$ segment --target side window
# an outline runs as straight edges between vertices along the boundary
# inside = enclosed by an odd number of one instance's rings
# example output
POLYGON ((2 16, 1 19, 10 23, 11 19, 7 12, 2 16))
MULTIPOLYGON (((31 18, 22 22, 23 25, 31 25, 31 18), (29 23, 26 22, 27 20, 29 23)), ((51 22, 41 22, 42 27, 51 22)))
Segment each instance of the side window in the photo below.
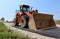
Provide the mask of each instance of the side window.
POLYGON ((20 7, 20 11, 22 11, 22 7, 20 7))

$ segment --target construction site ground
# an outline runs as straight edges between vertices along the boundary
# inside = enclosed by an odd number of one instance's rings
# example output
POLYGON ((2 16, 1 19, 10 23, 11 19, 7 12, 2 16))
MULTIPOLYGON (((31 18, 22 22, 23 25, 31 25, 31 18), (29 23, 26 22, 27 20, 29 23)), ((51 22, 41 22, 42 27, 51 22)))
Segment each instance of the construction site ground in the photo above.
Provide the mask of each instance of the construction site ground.
POLYGON ((15 24, 11 23, 4 22, 4 23, 8 28, 17 32, 23 33, 24 34, 28 37, 38 39, 59 39, 60 37, 60 25, 57 24, 57 26, 56 24, 57 28, 55 28, 44 30, 40 30, 36 31, 40 33, 38 34, 39 33, 34 33, 27 30, 25 30, 18 28, 14 27, 14 25, 15 24))

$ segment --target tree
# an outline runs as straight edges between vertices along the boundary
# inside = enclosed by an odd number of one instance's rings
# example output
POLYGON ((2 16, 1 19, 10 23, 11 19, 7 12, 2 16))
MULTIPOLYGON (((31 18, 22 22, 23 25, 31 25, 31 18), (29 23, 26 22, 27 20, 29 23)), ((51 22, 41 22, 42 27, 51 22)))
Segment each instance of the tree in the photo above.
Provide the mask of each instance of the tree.
POLYGON ((3 16, 1 19, 3 22, 5 20, 3 16))

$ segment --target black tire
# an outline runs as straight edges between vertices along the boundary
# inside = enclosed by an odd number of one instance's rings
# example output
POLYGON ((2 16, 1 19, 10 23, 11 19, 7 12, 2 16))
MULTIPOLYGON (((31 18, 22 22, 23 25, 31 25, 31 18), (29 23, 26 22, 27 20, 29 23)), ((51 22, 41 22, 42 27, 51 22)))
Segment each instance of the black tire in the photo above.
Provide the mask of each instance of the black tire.
POLYGON ((18 23, 16 23, 15 26, 18 26, 18 23))
POLYGON ((20 19, 21 19, 20 22, 21 22, 20 25, 22 28, 29 28, 28 25, 29 17, 25 15, 22 15, 20 19))
POLYGON ((16 18, 16 21, 15 26, 18 26, 18 23, 16 18))

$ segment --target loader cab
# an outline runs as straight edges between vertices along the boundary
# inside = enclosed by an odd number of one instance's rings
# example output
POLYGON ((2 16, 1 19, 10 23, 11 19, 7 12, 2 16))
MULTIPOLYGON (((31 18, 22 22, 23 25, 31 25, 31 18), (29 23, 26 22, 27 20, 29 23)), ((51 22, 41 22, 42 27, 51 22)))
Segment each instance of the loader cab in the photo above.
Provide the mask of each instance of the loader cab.
POLYGON ((26 5, 21 5, 20 7, 20 11, 24 12, 22 11, 26 12, 29 12, 30 10, 30 6, 26 5))

